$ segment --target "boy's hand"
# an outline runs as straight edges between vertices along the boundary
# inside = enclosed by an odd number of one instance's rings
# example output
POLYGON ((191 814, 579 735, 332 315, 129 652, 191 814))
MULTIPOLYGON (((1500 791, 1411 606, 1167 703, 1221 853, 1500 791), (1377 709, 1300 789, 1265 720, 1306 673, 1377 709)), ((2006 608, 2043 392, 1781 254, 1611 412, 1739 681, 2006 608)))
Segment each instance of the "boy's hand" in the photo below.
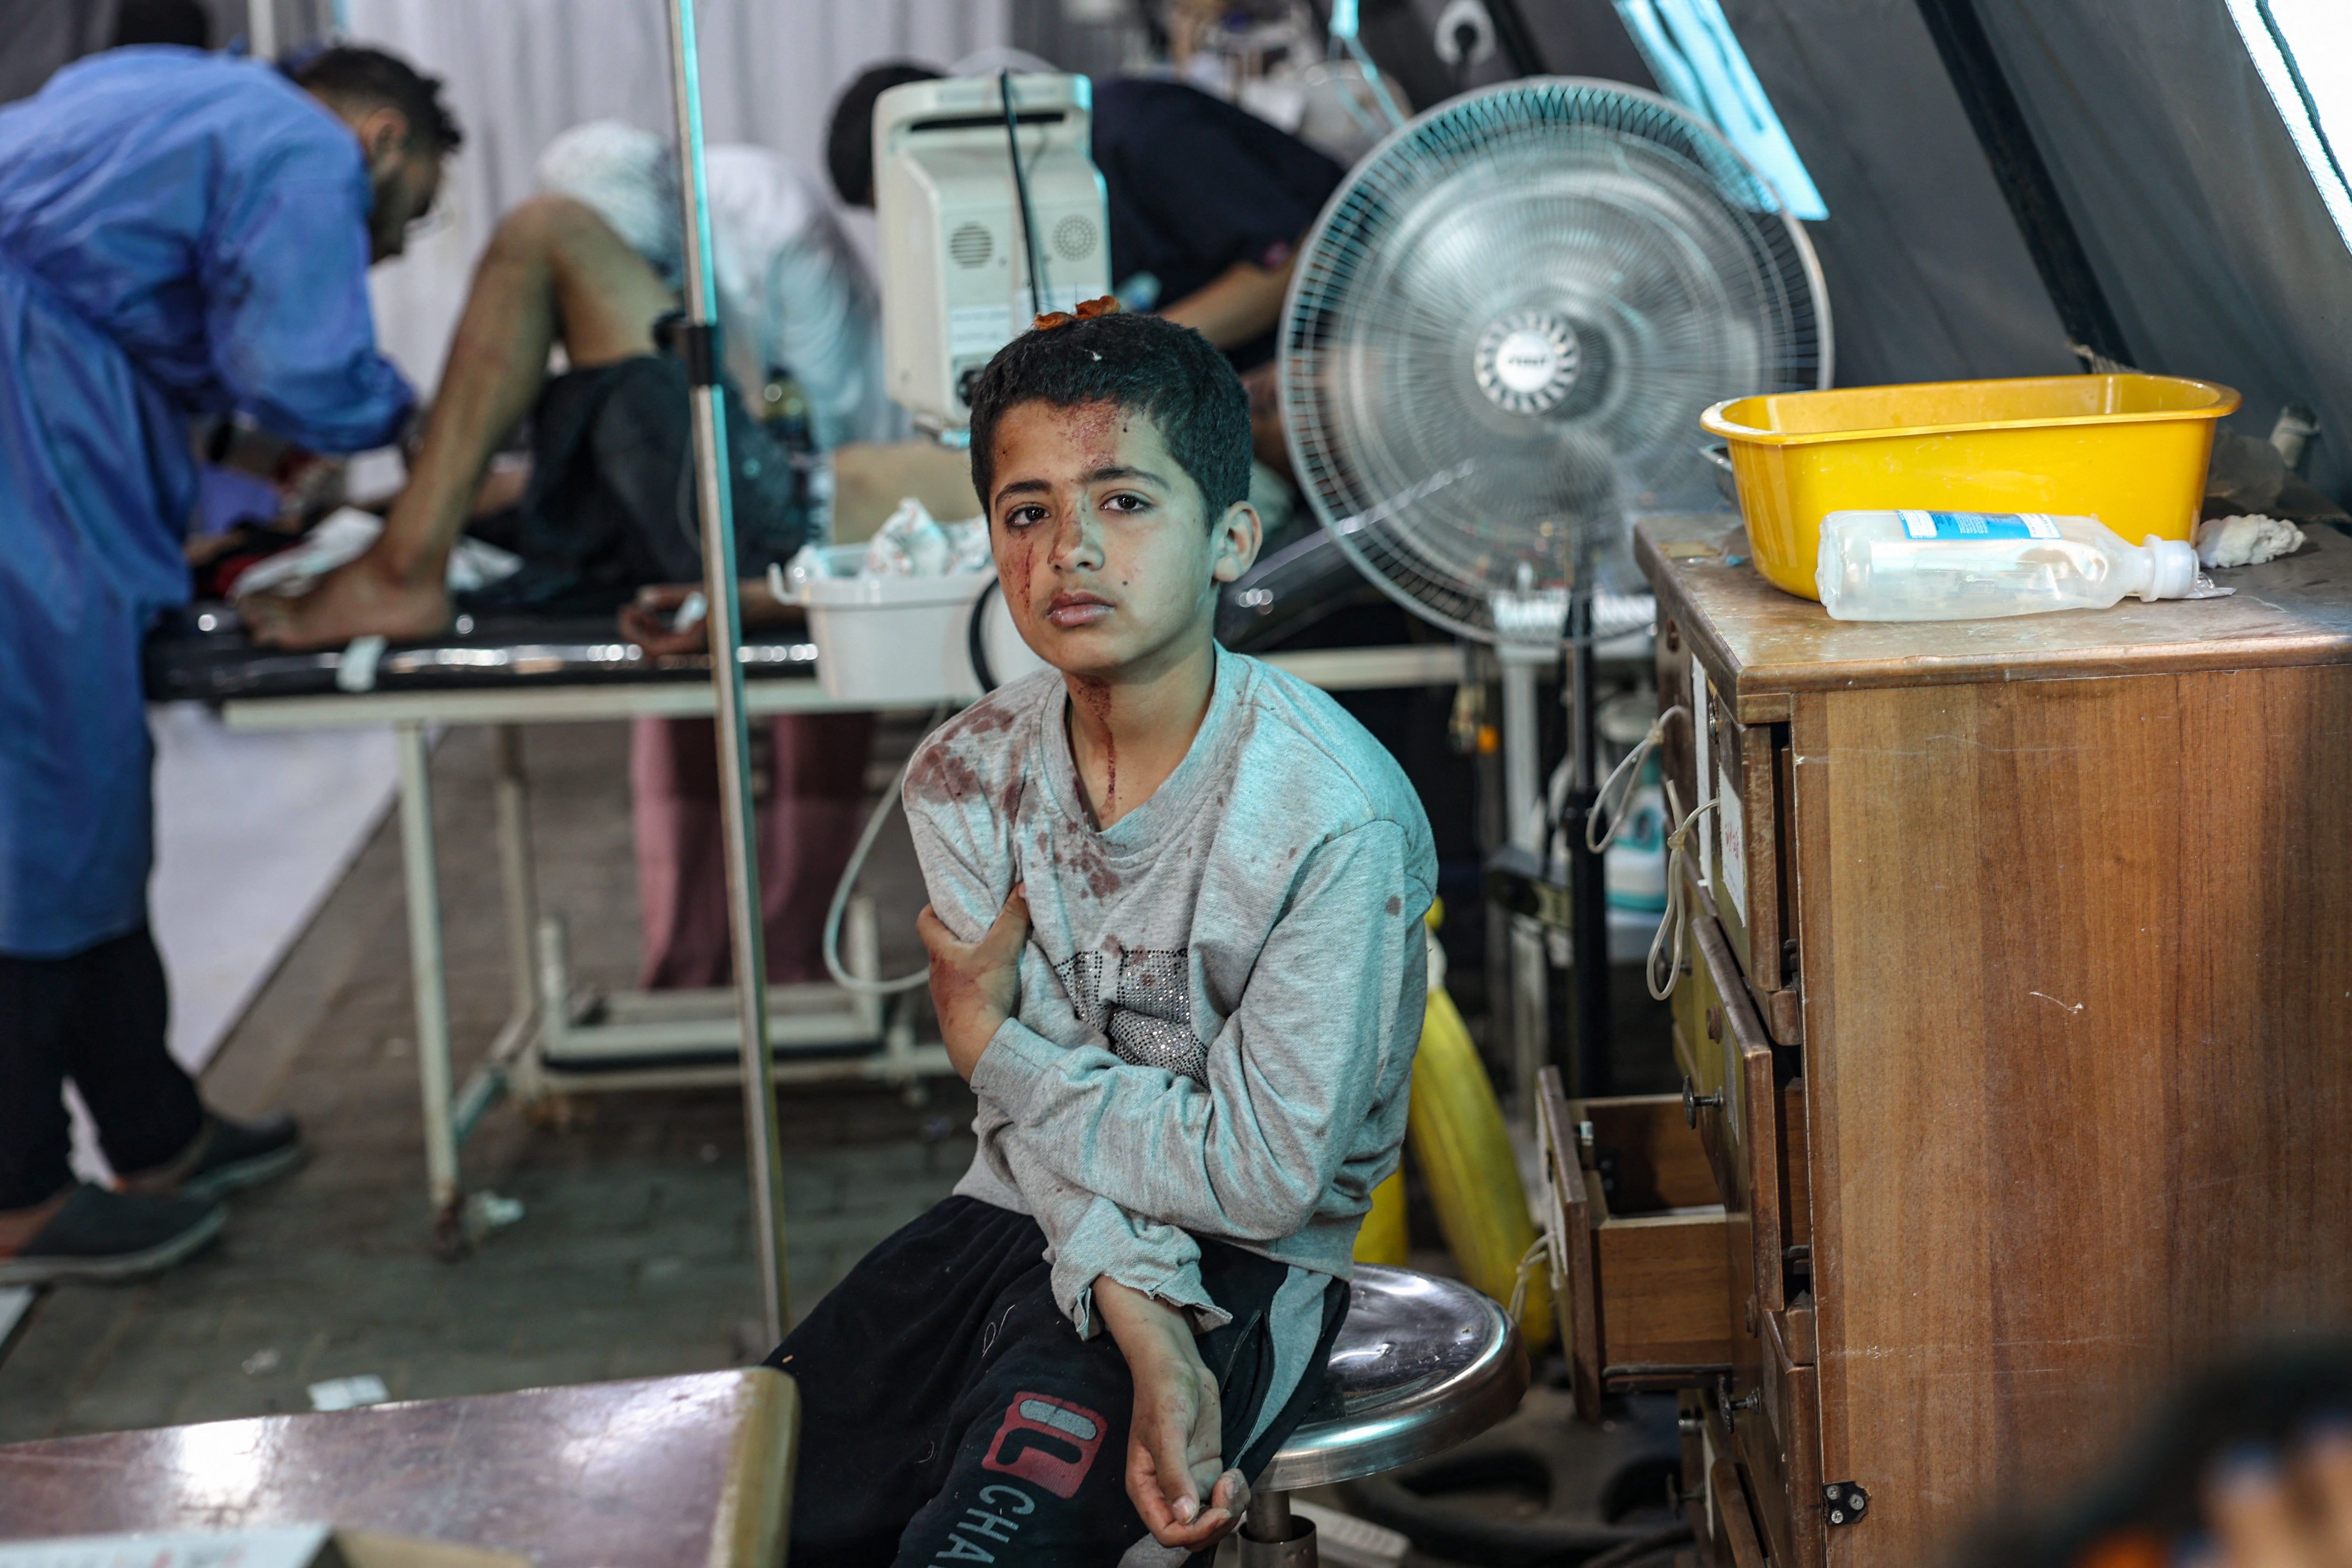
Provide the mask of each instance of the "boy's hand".
POLYGON ((993 923, 976 943, 960 943, 928 904, 919 916, 918 931, 929 955, 929 984, 944 1044, 955 1070, 968 1082, 990 1041, 1017 1005, 1019 961, 1030 927, 1024 887, 1015 886, 993 923))
POLYGON ((1220 1395, 1181 1310, 1104 1277, 1094 1282, 1096 1306, 1127 1359, 1136 1389, 1127 1459, 1127 1490, 1151 1535, 1162 1545, 1203 1551, 1236 1528, 1248 1504, 1249 1489, 1239 1471, 1223 1468, 1220 1395))

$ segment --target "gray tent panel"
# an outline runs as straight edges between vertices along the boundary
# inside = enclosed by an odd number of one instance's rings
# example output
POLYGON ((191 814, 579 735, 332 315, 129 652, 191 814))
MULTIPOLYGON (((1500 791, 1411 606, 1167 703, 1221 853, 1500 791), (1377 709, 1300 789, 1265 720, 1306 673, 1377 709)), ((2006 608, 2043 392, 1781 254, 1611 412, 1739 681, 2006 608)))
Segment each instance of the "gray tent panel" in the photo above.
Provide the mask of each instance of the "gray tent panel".
POLYGON ((2246 396, 2238 428, 2263 437, 2286 400, 2305 401, 2317 412, 2322 428, 2310 477, 2340 500, 2352 479, 2352 254, 2326 210, 2221 0, 1977 0, 1984 22, 2126 335, 2145 369, 2221 380, 2246 396))

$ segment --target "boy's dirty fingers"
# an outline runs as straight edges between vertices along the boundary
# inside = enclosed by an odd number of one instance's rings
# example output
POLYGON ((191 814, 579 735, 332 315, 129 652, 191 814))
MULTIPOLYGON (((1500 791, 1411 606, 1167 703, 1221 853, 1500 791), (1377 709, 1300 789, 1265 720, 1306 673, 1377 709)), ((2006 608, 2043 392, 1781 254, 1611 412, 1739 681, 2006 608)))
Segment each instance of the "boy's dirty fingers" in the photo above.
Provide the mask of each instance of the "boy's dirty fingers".
POLYGON ((1152 1537, 1164 1546, 1196 1548, 1216 1539, 1225 1517, 1213 1510, 1203 1513, 1192 1490, 1185 1464, 1183 1434, 1171 1422, 1138 1423, 1130 1435, 1128 1482, 1129 1494, 1152 1537))
POLYGON ((918 914, 918 933, 930 959, 935 963, 950 958, 963 945, 958 942, 930 905, 927 903, 918 914))
POLYGON ((1015 886, 977 948, 979 952, 992 963, 1016 966, 1021 948, 1025 942, 1030 928, 1029 910, 1025 899, 1025 884, 1015 886))

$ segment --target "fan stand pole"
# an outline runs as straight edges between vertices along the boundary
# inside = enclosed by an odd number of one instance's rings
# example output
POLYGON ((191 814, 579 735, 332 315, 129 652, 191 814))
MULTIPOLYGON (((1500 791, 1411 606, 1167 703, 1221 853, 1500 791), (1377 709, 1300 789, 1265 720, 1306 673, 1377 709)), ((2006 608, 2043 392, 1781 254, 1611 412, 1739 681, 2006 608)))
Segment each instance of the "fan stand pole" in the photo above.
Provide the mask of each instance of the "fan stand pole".
POLYGON ((1573 1002, 1571 1053, 1564 1065, 1577 1098, 1604 1097, 1614 1092, 1608 920, 1603 858, 1587 848, 1587 826, 1597 798, 1597 726, 1594 652, 1590 590, 1580 585, 1570 601, 1568 701, 1571 751, 1570 783, 1559 827, 1570 861, 1573 1002))
MULTIPOLYGON (((1539 857, 1546 856, 1549 822, 1540 767, 1540 730, 1538 689, 1540 674, 1556 666, 1558 651, 1555 645, 1500 639, 1496 645, 1503 701, 1501 752, 1508 844, 1539 857)), ((1513 1086, 1529 1127, 1537 1125, 1537 1074, 1552 1058, 1549 1022, 1549 938, 1543 926, 1528 916, 1516 913, 1507 919, 1510 938, 1510 1039, 1513 1049, 1513 1086)))

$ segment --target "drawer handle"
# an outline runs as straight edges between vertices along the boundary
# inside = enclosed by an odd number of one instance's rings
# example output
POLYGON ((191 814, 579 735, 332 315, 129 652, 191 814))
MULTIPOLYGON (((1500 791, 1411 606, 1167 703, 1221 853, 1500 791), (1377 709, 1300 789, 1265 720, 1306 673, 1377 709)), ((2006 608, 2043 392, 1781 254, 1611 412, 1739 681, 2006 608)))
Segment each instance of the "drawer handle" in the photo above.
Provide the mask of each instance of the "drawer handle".
POLYGON ((1724 1022, 1722 1009, 1717 1005, 1708 1005, 1705 1015, 1705 1033, 1710 1041, 1719 1043, 1723 1038, 1724 1022))
POLYGON ((1725 1104, 1725 1094, 1720 1090, 1707 1094, 1697 1094, 1694 1079, 1687 1075, 1683 1078, 1681 1095, 1686 1125, 1695 1130, 1696 1126, 1698 1110, 1704 1107, 1721 1110, 1725 1104))

